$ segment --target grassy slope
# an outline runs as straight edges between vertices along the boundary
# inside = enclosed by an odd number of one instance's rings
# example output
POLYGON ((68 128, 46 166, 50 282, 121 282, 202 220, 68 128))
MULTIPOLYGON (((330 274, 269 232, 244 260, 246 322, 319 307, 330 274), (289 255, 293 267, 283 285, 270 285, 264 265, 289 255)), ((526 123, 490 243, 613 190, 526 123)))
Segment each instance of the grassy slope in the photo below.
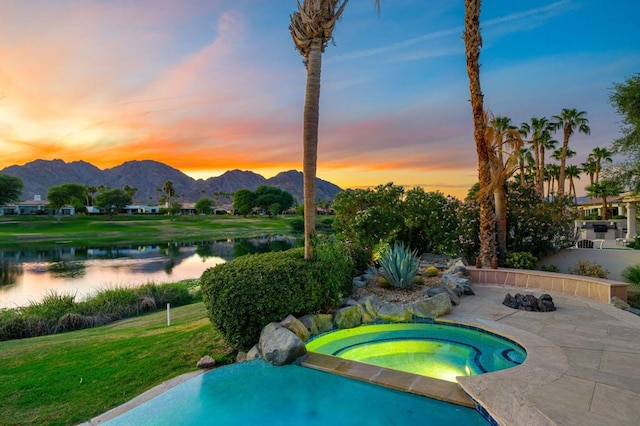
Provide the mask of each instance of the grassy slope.
POLYGON ((71 425, 80 423, 123 403, 163 381, 195 369, 196 362, 207 353, 220 361, 229 349, 207 319, 204 304, 198 303, 171 310, 171 327, 166 325, 166 311, 122 321, 103 327, 56 335, 0 343, 0 411, 2 415, 0 423, 8 425, 29 424, 71 425))
POLYGON ((201 239, 251 237, 249 236, 291 232, 289 221, 296 216, 279 217, 271 219, 264 216, 249 217, 227 216, 178 216, 174 217, 164 216, 130 216, 120 215, 110 219, 105 216, 81 216, 65 217, 58 224, 54 217, 40 216, 12 216, 0 217, 0 245, 25 245, 36 242, 40 247, 45 242, 53 243, 63 241, 68 244, 97 244, 114 243, 134 240, 138 242, 156 242, 167 239, 186 240, 196 238, 201 239))

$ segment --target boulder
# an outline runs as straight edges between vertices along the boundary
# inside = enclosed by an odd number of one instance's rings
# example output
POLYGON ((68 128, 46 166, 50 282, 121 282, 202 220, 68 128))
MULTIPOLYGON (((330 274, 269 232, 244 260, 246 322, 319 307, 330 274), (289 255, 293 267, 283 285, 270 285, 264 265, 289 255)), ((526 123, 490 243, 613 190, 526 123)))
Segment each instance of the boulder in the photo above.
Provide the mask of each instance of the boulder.
POLYGON ((540 300, 531 294, 522 295, 522 294, 517 293, 514 297, 508 292, 503 301, 503 305, 515 309, 538 312, 548 312, 555 311, 556 309, 551 296, 547 294, 540 295, 540 300))
POLYGON ((357 305, 350 306, 342 308, 336 311, 334 315, 334 323, 337 329, 343 329, 352 328, 361 325, 362 322, 363 308, 361 305, 357 304, 357 305))
POLYGON ((451 312, 452 308, 452 303, 447 293, 441 293, 435 296, 412 304, 408 306, 409 311, 416 317, 425 318, 434 318, 451 312))
POLYGON ((319 334, 318 328, 313 316, 311 315, 305 315, 301 317, 300 316, 299 320, 307 329, 309 331, 310 335, 315 335, 319 334))
POLYGON ((353 279, 353 283, 354 287, 359 288, 363 287, 367 285, 367 277, 366 279, 364 275, 360 276, 359 276, 353 279))
POLYGON ((389 303, 385 303, 380 306, 377 312, 377 317, 385 321, 394 322, 406 322, 412 320, 412 313, 405 306, 396 304, 389 303))
POLYGON ((377 297, 374 295, 370 295, 364 297, 359 300, 359 303, 362 307, 362 315, 361 322, 365 324, 373 323, 377 317, 377 312, 379 304, 377 297))
POLYGON ((245 360, 249 361, 262 358, 261 357, 261 355, 257 344, 256 344, 246 353, 245 360))
POLYGON ((614 295, 611 299, 611 304, 617 308, 625 310, 629 310, 630 306, 628 303, 614 295))
POLYGON ((197 362, 197 368, 203 369, 207 369, 211 368, 215 366, 216 362, 211 356, 207 355, 203 357, 197 362))
POLYGON ((446 291, 443 287, 439 286, 440 287, 431 287, 426 290, 426 295, 429 297, 433 297, 439 294, 446 293, 446 291))
POLYGON ((318 333, 324 333, 332 330, 334 326, 332 320, 333 318, 331 314, 316 314, 318 315, 313 315, 314 321, 318 329, 318 333))
POLYGON ((289 314, 281 323, 282 326, 295 333, 300 339, 304 341, 308 340, 310 336, 310 332, 303 323, 293 316, 294 315, 289 314))
POLYGON ((304 343, 296 334, 277 323, 270 323, 264 327, 261 333, 258 346, 263 358, 272 365, 281 365, 290 364, 300 357, 306 354, 306 348, 304 343))

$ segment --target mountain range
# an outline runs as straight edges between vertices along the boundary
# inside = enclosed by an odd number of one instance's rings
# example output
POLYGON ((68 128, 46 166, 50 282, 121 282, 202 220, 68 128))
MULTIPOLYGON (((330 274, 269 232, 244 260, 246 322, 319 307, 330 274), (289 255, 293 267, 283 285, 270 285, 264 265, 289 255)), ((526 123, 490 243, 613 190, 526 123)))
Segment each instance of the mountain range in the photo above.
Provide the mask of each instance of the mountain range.
MULTIPOLYGON (((206 179, 193 179, 182 172, 163 163, 149 160, 126 162, 117 166, 103 170, 87 162, 79 161, 67 163, 62 160, 37 160, 21 165, 13 165, 0 170, 0 173, 20 178, 24 184, 22 199, 31 200, 39 194, 44 200, 50 186, 68 183, 77 183, 89 186, 98 186, 103 185, 113 189, 127 185, 138 189, 134 198, 135 203, 156 204, 161 194, 159 190, 167 181, 171 181, 178 196, 178 202, 194 202, 203 197, 213 198, 215 193, 232 193, 240 189, 254 190, 261 185, 277 187, 292 194, 300 205, 303 200, 303 173, 295 170, 284 171, 269 179, 250 171, 230 170, 219 176, 206 179)), ((336 185, 324 180, 317 178, 316 183, 317 200, 331 201, 342 189, 336 185)))

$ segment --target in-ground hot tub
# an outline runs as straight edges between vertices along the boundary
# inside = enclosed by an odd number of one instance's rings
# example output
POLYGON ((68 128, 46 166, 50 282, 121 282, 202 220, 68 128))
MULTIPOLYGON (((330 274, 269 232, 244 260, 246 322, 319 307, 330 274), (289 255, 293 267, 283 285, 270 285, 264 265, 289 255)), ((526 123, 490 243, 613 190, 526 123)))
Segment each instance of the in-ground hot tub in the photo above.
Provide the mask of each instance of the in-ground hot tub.
POLYGON ((416 322, 363 325, 359 327, 334 331, 320 335, 307 342, 306 346, 308 351, 331 355, 350 360, 454 382, 456 377, 474 375, 500 370, 520 365, 526 357, 526 351, 515 342, 497 334, 467 324, 440 322, 416 322))

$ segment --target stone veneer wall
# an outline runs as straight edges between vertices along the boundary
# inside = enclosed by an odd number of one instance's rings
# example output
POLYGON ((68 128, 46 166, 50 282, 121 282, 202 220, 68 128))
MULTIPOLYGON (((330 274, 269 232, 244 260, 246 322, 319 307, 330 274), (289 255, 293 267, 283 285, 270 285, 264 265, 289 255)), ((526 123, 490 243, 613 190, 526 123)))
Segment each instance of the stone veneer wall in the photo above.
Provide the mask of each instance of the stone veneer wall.
POLYGON ((627 300, 627 290, 628 284, 620 282, 584 276, 538 271, 503 268, 496 269, 484 268, 476 268, 468 265, 467 270, 472 277, 475 284, 493 284, 561 293, 579 297, 587 298, 605 303, 610 303, 612 297, 616 296, 625 301, 627 300))

